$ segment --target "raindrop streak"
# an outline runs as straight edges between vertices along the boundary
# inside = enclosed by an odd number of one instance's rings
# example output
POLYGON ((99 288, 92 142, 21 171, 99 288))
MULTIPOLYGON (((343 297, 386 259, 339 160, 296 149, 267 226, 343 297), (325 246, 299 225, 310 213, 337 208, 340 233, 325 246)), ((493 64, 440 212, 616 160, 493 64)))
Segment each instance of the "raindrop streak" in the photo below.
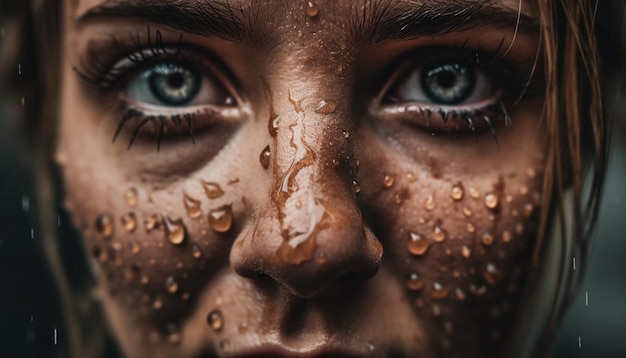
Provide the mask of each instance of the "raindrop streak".
POLYGON ((221 197, 224 193, 219 184, 218 184, 214 182, 207 182, 203 180, 201 182, 205 191, 206 195, 209 199, 215 199, 221 197))
POLYGON ((574 256, 572 259, 573 270, 575 271, 576 269, 576 259, 574 256))
POLYGON ((264 169, 267 169, 269 167, 270 161, 271 150, 269 145, 267 145, 262 151, 259 158, 260 162, 260 163, 264 169))
POLYGON ((484 203, 486 207, 493 210, 494 209, 496 209, 499 203, 499 199, 498 198, 495 194, 491 193, 490 193, 485 196, 484 203))
POLYGON ((411 273, 406 281, 406 285, 409 290, 414 291, 419 291, 423 288, 424 284, 424 282, 419 278, 418 274, 414 273, 411 273))
POLYGON ((98 216, 96 220, 95 227, 98 233, 99 233, 106 238, 112 237, 114 229, 114 223, 111 215, 107 213, 103 213, 98 216))
POLYGON ((491 246, 494 242, 494 238, 491 234, 487 232, 488 233, 484 233, 481 239, 481 243, 486 246, 491 246))
POLYGON ((137 204, 138 200, 138 196, 137 191, 135 188, 131 188, 124 193, 124 199, 126 203, 130 206, 134 206, 137 204))
POLYGON ((457 201, 462 199, 464 195, 464 191, 462 186, 458 184, 454 186, 453 187, 450 195, 453 200, 457 201))
POLYGON ((34 239, 34 228, 31 228, 30 231, 31 240, 34 239))
POLYGON ((394 184, 395 180, 395 176, 393 175, 385 175, 384 179, 383 180, 383 186, 387 188, 392 187, 394 184))
POLYGON ((578 336, 578 348, 581 348, 581 336, 578 336))
POLYGON ((123 227, 129 232, 133 232, 136 228, 137 220, 135 215, 132 211, 122 216, 121 221, 123 227))
POLYGON ((423 255, 428 249, 430 247, 430 243, 428 239, 422 238, 419 234, 411 232, 410 235, 409 240, 407 244, 407 249, 412 255, 419 256, 423 255))
POLYGON ((585 306, 588 306, 588 291, 585 291, 585 306))
POLYGON ((433 241, 437 242, 441 242, 445 240, 446 238, 446 234, 444 230, 443 230, 438 226, 437 225, 434 229, 432 237, 433 241))
POLYGON ((208 218, 209 226, 215 231, 220 233, 224 233, 230 230, 233 221, 232 210, 231 205, 226 205, 210 212, 208 218))
POLYGON ((358 182, 353 180, 352 182, 353 188, 355 192, 355 193, 359 193, 361 190, 361 188, 358 182))
POLYGON ((316 109, 315 108, 315 113, 322 114, 326 115, 335 112, 337 104, 333 102, 328 102, 324 100, 323 100, 321 101, 320 101, 316 109))
POLYGON ((319 13, 319 7, 315 4, 311 2, 308 2, 307 5, 306 11, 306 15, 310 17, 316 17, 319 13))
POLYGON ((433 195, 429 195, 425 202, 424 203, 424 208, 429 211, 431 211, 435 209, 436 207, 436 203, 435 203, 433 195))
POLYGON ((30 207, 30 202, 28 197, 27 196, 23 196, 22 199, 22 209, 24 212, 28 212, 30 207))
POLYGON ((491 285, 493 285, 499 282, 503 277, 502 273, 491 263, 487 263, 486 270, 483 275, 486 281, 491 285))
POLYGON ((186 233, 185 227, 183 223, 182 219, 176 219, 174 220, 167 216, 164 216, 165 232, 166 239, 172 244, 179 245, 183 243, 185 239, 186 233))
POLYGON ((55 347, 57 344, 57 329, 58 328, 54 327, 53 332, 53 340, 55 347))
POLYGON ((178 284, 173 276, 168 276, 166 279, 165 283, 165 287, 169 293, 173 294, 177 292, 179 288, 178 284))
POLYGON ((183 199, 185 208, 187 213, 190 218, 195 219, 199 218, 202 214, 200 201, 192 198, 186 193, 184 193, 184 195, 183 199))
POLYGON ((150 232, 154 229, 159 228, 162 220, 160 215, 156 214, 152 214, 145 218, 144 223, 146 231, 150 232))
POLYGON ((223 328, 224 323, 224 319, 222 314, 220 310, 216 309, 214 309, 208 314, 207 318, 207 322, 212 329, 217 332, 221 331, 223 328))

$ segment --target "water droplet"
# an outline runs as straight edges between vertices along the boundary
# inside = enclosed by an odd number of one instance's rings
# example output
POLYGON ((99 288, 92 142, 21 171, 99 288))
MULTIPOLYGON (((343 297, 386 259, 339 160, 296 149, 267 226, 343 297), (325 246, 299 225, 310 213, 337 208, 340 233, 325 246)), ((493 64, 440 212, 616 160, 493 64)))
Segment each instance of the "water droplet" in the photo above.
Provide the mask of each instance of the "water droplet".
POLYGON ((170 324, 167 329, 168 331, 167 339, 168 343, 172 344, 176 344, 180 343, 181 337, 180 333, 178 329, 175 324, 170 324))
POLYGON ((519 223, 517 225, 516 223, 515 229, 515 233, 519 235, 523 234, 524 228, 523 224, 519 223))
POLYGON ((132 212, 130 212, 122 216, 121 221, 123 226, 128 232, 132 232, 136 229, 137 221, 135 214, 132 212))
POLYGON ((447 335, 448 333, 448 335, 452 334, 453 330, 453 326, 452 322, 448 321, 447 321, 445 322, 444 323, 444 329, 447 335))
POLYGON ((200 217, 202 213, 201 209, 201 205, 200 201, 195 199, 191 197, 186 193, 184 193, 183 198, 184 205, 187 213, 190 218, 195 219, 200 217))
POLYGON ((342 130, 342 133, 345 139, 348 139, 350 137, 350 133, 349 132, 344 130, 343 132, 342 130))
POLYGON ((124 199, 126 203, 130 206, 134 206, 137 204, 138 200, 138 196, 137 191, 135 188, 131 188, 124 193, 124 199))
POLYGON ((150 283, 150 280, 148 276, 144 274, 141 277, 140 281, 142 285, 146 285, 150 283))
POLYGON ((472 233, 476 232, 475 231, 475 227, 474 224, 470 223, 468 223, 467 222, 466 227, 467 232, 472 233))
POLYGON ((311 2, 308 2, 307 5, 306 11, 306 15, 310 17, 316 17, 319 13, 319 7, 315 4, 311 2))
POLYGON ((520 188, 520 194, 523 196, 527 195, 529 190, 526 186, 524 186, 520 188))
POLYGON ((508 203, 511 203, 513 200, 513 196, 509 194, 508 193, 505 197, 505 201, 508 203))
POLYGON ((168 276, 166 279, 165 283, 165 287, 169 293, 173 294, 177 292, 179 288, 179 286, 174 277, 172 276, 168 276))
POLYGON ((154 310, 158 310, 162 309, 163 305, 163 301, 159 298, 158 298, 153 301, 152 306, 154 310))
POLYGON ((488 263, 485 270, 483 275, 485 279, 489 284, 493 285, 499 282, 503 278, 503 274, 496 268, 494 264, 490 263, 488 263))
POLYGON ((463 187, 459 184, 452 186, 451 197, 452 199, 457 201, 462 199, 464 195, 464 191, 463 187))
POLYGON ((434 283, 433 284, 433 289, 431 292, 431 296, 435 299, 443 299, 447 297, 449 293, 449 289, 437 282, 436 282, 434 283))
POLYGON ((510 242, 512 239, 512 235, 510 231, 506 230, 502 232, 502 241, 506 243, 510 242))
POLYGON ((220 310, 216 309, 214 309, 208 314, 207 318, 207 322, 209 325, 213 330, 218 332, 222 330, 224 323, 224 319, 222 314, 220 310))
POLYGON ((468 217, 472 215, 472 211, 469 208, 465 207, 462 210, 464 215, 468 217))
POLYGON ((462 248, 461 252, 463 257, 465 258, 469 258, 471 255, 471 250, 465 245, 463 245, 462 248))
POLYGON ((432 312, 433 316, 437 317, 441 315, 441 310, 439 306, 440 305, 433 305, 432 308, 432 312))
POLYGON ((207 182, 203 180, 201 182, 205 191, 206 195, 209 199, 215 199, 221 197, 224 193, 219 184, 218 184, 214 182, 207 182))
POLYGON ((230 230, 232 223, 233 218, 231 205, 226 205, 221 207, 210 212, 208 217, 210 227, 215 231, 220 233, 224 233, 230 230))
POLYGON ((326 115, 335 112, 337 104, 333 102, 328 102, 324 100, 323 100, 321 101, 320 101, 316 109, 315 108, 315 113, 322 114, 326 115))
POLYGON ((158 229, 160 227, 161 223, 161 216, 157 214, 152 214, 145 218, 145 219, 144 223, 146 231, 150 232, 154 229, 158 229))
POLYGON ((269 167, 270 161, 271 150, 269 145, 267 145, 262 151, 259 158, 260 162, 260 163, 264 169, 267 169, 269 167))
POLYGON ((136 254, 140 252, 141 251, 141 247, 140 244, 134 241, 131 241, 129 244, 130 249, 132 254, 136 254))
POLYGON ((407 244, 407 248, 410 253, 414 255, 419 256, 423 255, 428 249, 430 247, 430 243, 428 239, 422 238, 418 233, 411 232, 410 235, 409 240, 407 244))
POLYGON ((384 179, 383 180, 383 186, 387 188, 392 187, 394 184, 395 180, 395 176, 393 175, 385 175, 384 179))
POLYGON ((353 188, 355 192, 355 193, 359 193, 361 190, 361 188, 358 182, 353 180, 352 182, 353 188))
POLYGON ((231 345, 229 340, 221 340, 219 344, 219 348, 224 352, 230 352, 231 348, 231 345))
POLYGON ((455 295, 456 297, 459 301, 463 301, 465 298, 465 294, 462 289, 458 288, 456 288, 455 291, 455 295))
POLYGON ((535 169, 531 168, 528 168, 526 172, 528 177, 532 179, 534 179, 535 178, 537 174, 535 169))
POLYGON ((526 203, 524 207, 524 216, 528 218, 528 217, 532 216, 534 209, 533 205, 529 203, 526 203))
POLYGON ((116 242, 112 242, 111 247, 114 251, 120 251, 122 248, 122 244, 120 242, 114 241, 116 242))
POLYGON ((114 230, 114 222, 110 214, 104 213, 98 216, 96 220, 95 225, 96 231, 102 235, 103 237, 108 238, 112 237, 114 230))
POLYGON ((481 296, 486 292, 487 288, 486 286, 482 285, 479 287, 478 287, 474 284, 470 284, 469 287, 470 291, 475 295, 477 296, 481 296))
POLYGON ((485 196, 484 203, 487 208, 492 209, 492 210, 497 208, 499 203, 499 199, 498 198, 495 194, 491 193, 490 193, 485 196))
POLYGON ((435 226, 432 237, 433 241, 437 242, 441 242, 445 240, 446 239, 446 235, 445 231, 440 228, 439 226, 435 226))
POLYGON ((194 244, 192 248, 192 257, 197 259, 201 257, 202 255, 202 253, 198 246, 194 244))
POLYGON ((171 244, 178 245, 182 244, 185 240, 186 232, 182 219, 172 219, 166 215, 163 219, 165 226, 165 234, 167 239, 171 244))
POLYGON ((479 191, 472 187, 470 187, 468 191, 470 196, 475 199, 479 198, 480 194, 479 191))
POLYGON ((407 172, 406 175, 407 181, 410 182, 415 182, 417 180, 416 176, 412 173, 411 172, 407 172))
POLYGON ((411 273, 406 281, 406 285, 409 290, 414 291, 419 291, 423 288, 424 284, 424 283, 419 277, 416 273, 411 273))
POLYGON ((436 204, 434 200, 434 196, 430 194, 424 203, 424 208, 429 211, 431 211, 435 209, 436 208, 436 204))
POLYGON ((481 238, 481 243, 486 246, 491 246, 494 242, 494 238, 492 234, 488 232, 485 232, 481 238))
POLYGON ((101 262, 106 262, 108 258, 108 255, 105 250, 102 250, 100 246, 94 246, 92 249, 92 254, 94 258, 101 262))

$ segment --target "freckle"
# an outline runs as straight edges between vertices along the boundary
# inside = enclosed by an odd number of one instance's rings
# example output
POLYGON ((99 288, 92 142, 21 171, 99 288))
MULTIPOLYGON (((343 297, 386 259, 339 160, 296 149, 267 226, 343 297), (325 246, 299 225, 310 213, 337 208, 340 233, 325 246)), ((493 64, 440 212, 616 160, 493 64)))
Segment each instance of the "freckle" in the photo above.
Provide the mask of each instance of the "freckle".
POLYGON ((395 180, 395 176, 391 175, 385 175, 384 179, 383 180, 383 186, 386 188, 392 187, 394 184, 395 180))
POLYGON ((494 238, 492 234, 488 232, 484 233, 481 239, 481 243, 485 246, 491 246, 494 242, 494 238))
POLYGON ((471 187, 470 187, 468 191, 470 196, 475 199, 479 198, 480 194, 475 188, 471 187))
POLYGON ((95 227, 97 232, 105 238, 111 238, 113 234, 114 230, 114 223, 111 215, 107 213, 103 213, 98 216, 96 220, 95 227))
POLYGON ((462 199, 464 195, 464 192, 463 187, 459 184, 457 184, 452 187, 451 193, 450 195, 453 200, 458 201, 462 199))
POLYGON ((522 186, 519 191, 522 196, 523 196, 527 195, 529 190, 528 189, 526 186, 522 186))
POLYGON ((437 242, 441 242, 445 240, 446 239, 446 235, 445 231, 438 226, 435 226, 432 237, 433 241, 437 242))
POLYGON ((176 268, 178 269, 182 269, 184 266, 184 264, 180 261, 176 263, 176 268))
POLYGON ((157 242, 156 244, 157 248, 163 248, 164 246, 165 245, 161 242, 157 242))
POLYGON ((411 183, 416 181, 417 180, 416 176, 412 173, 411 172, 407 172, 406 175, 407 181, 411 183))
POLYGON ((209 182, 202 180, 201 182, 203 187, 205 191, 206 196, 210 199, 215 199, 221 197, 224 193, 219 184, 218 184, 214 182, 209 182))
POLYGON ((207 322, 212 329, 217 332, 221 331, 223 327, 224 323, 224 319, 222 314, 220 310, 218 309, 213 309, 207 316, 207 322))
POLYGON ((519 235, 523 234, 524 228, 523 224, 519 223, 515 226, 515 233, 519 235))
POLYGON ((315 113, 322 114, 324 115, 333 113, 336 110, 337 104, 333 102, 323 100, 318 103, 318 105, 315 110, 315 113))
POLYGON ((124 199, 126 203, 130 206, 134 206, 137 204, 138 198, 137 191, 135 188, 131 188, 124 193, 124 199))
POLYGON ((121 217, 122 226, 129 232, 133 232, 136 228, 137 224, 137 220, 135 215, 133 212, 129 212, 121 217))
POLYGON ((160 334, 156 331, 154 331, 150 333, 148 337, 149 342, 153 344, 156 344, 160 342, 161 338, 160 334))
POLYGON ((475 231, 475 226, 471 223, 467 223, 466 228, 468 233, 474 233, 475 231))
POLYGON ((424 283, 419 277, 417 273, 411 273, 406 281, 406 285, 409 290, 414 291, 419 291, 423 289, 424 283))
POLYGON ((532 216, 534 209, 533 205, 528 203, 524 205, 524 216, 528 218, 528 217, 532 216))
POLYGON ((156 259, 151 259, 150 258, 149 263, 151 266, 155 266, 156 264, 156 259))
POLYGON ((175 245, 179 245, 183 243, 185 239, 186 234, 186 230, 182 220, 180 219, 172 219, 166 216, 163 220, 165 225, 165 234, 167 239, 171 244, 175 245))
POLYGON ((353 180, 352 182, 353 190, 356 192, 354 193, 359 193, 361 190, 361 188, 358 182, 353 180))
POLYGON ((198 246, 194 244, 192 248, 192 257, 196 259, 199 259, 202 255, 201 251, 198 246))
POLYGON ((189 300, 190 296, 191 295, 187 292, 184 292, 181 296, 182 300, 187 301, 189 300))
POLYGON ((186 193, 184 193, 183 198, 184 205, 187 213, 190 218, 195 219, 199 218, 202 214, 200 201, 195 199, 191 197, 186 193))
POLYGON ((162 299, 158 298, 153 301, 152 306, 154 310, 158 310, 162 309, 163 305, 162 299))
POLYGON ((439 306, 440 305, 433 305, 432 308, 432 312, 433 316, 437 317, 441 315, 441 310, 439 306))
POLYGON ((490 193, 485 196, 484 203, 486 207, 493 210, 494 209, 496 209, 499 203, 499 199, 498 198, 495 194, 491 193, 490 193))
POLYGON ((124 273, 124 279, 126 283, 131 283, 134 278, 133 272, 129 270, 125 270, 124 273))
POLYGON ((428 249, 430 247, 430 243, 427 239, 423 238, 417 233, 411 232, 410 235, 409 240, 407 244, 407 249, 412 255, 419 256, 423 255, 428 249))
POLYGON ((160 228, 161 222, 161 216, 157 214, 150 214, 144 221, 144 225, 147 232, 160 228))
POLYGON ((469 208, 465 207, 462 210, 464 215, 468 217, 472 215, 472 211, 469 208))
POLYGON ((271 150, 269 145, 267 145, 261 152, 259 158, 260 163, 263 168, 266 169, 269 167, 270 162, 271 150))
POLYGON ((116 251, 120 251, 122 248, 122 244, 120 242, 116 241, 114 241, 113 243, 112 241, 111 247, 116 251))
POLYGON ((136 254, 140 252, 141 251, 141 247, 137 242, 133 241, 132 240, 129 244, 130 250, 132 254, 136 254))
POLYGON ((437 282, 436 282, 434 283, 433 284, 433 289, 431 293, 431 296, 435 299, 443 299, 447 297, 449 293, 449 289, 437 282))
POLYGON ((460 276, 460 272, 458 270, 454 270, 456 271, 453 271, 453 277, 455 278, 459 278, 460 276))
POLYGON ((434 196, 430 194, 424 203, 424 208, 429 211, 431 211, 435 209, 436 208, 436 204, 434 200, 434 196))
POLYGON ((460 301, 463 301, 465 298, 466 297, 465 294, 462 289, 458 288, 455 289, 455 294, 456 298, 460 301))
POLYGON ((217 209, 210 211, 208 219, 209 225, 211 229, 219 233, 224 233, 230 230, 233 220, 232 209, 231 205, 225 205, 217 209))
POLYGON ((465 245, 463 245, 462 248, 461 252, 463 257, 465 258, 469 258, 471 255, 471 250, 465 245))
POLYGON ((169 293, 173 294, 177 292, 179 287, 178 284, 173 276, 168 276, 166 279, 165 283, 165 287, 169 293))
POLYGON ((319 13, 319 7, 315 4, 311 2, 308 2, 307 5, 306 11, 306 15, 310 17, 316 17, 319 13))
POLYGON ((487 282, 491 285, 493 285, 497 283, 503 278, 503 274, 496 268, 494 264, 490 263, 489 262, 486 266, 486 270, 484 271, 483 276, 487 282))
POLYGON ((207 230, 206 229, 202 229, 201 231, 201 235, 205 236, 207 234, 207 230))

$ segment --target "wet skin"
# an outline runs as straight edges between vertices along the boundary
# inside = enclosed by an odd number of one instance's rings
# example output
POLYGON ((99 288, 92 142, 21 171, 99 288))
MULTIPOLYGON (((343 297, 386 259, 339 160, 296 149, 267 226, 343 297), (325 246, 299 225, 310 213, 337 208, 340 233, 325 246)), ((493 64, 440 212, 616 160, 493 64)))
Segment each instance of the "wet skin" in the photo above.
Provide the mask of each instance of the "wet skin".
MULTIPOLYGON (((63 174, 67 208, 82 235, 98 284, 95 295, 103 304, 111 329, 128 357, 160 357, 235 356, 241 354, 305 356, 344 354, 371 356, 491 356, 499 351, 511 331, 534 245, 546 138, 540 120, 542 96, 526 94, 519 102, 508 98, 497 72, 485 67, 481 80, 490 88, 462 103, 440 104, 404 93, 412 73, 435 60, 455 62, 455 48, 497 54, 524 82, 530 75, 537 51, 537 35, 530 24, 522 25, 513 46, 517 1, 494 1, 471 13, 478 22, 437 33, 433 24, 414 36, 374 36, 380 25, 363 26, 374 14, 391 17, 411 11, 423 14, 451 6, 444 1, 397 2, 317 1, 312 8, 304 1, 232 2, 230 9, 220 2, 191 2, 188 11, 208 17, 207 4, 223 10, 223 21, 239 21, 243 33, 206 33, 214 30, 192 31, 187 23, 163 24, 143 11, 103 12, 101 0, 66 2, 62 94, 57 161, 63 174), (139 100, 131 85, 145 69, 180 57, 207 72, 198 102, 169 106, 139 100), (95 58, 111 66, 118 62, 113 37, 130 53, 152 48, 166 50, 150 62, 130 61, 136 67, 112 86, 95 89, 85 80, 95 58), (117 128, 131 107, 143 113, 129 119, 112 143, 117 128), (463 111, 467 110, 477 133, 473 134, 463 111), (165 128, 157 152, 160 120, 165 128), (148 117, 132 144, 134 130, 148 117), (497 142, 484 118, 488 118, 497 134, 497 142), (480 13, 495 11, 483 19, 480 13), (509 115, 513 125, 504 126, 509 115)), ((521 9, 528 18, 534 16, 529 8, 521 9)), ((413 81, 411 89, 424 83, 413 81)))

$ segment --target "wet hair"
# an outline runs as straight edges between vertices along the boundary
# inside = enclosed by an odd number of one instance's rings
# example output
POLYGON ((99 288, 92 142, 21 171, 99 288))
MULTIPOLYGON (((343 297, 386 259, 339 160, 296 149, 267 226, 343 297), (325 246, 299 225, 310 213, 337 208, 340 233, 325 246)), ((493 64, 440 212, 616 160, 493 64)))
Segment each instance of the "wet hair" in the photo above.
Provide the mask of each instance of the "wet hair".
MULTIPOLYGON (((557 281, 552 297, 550 315, 541 329, 539 341, 535 341, 534 355, 545 355, 556 328, 583 272, 601 197, 610 141, 607 103, 616 90, 607 86, 607 77, 614 77, 622 58, 620 42, 622 4, 616 1, 582 0, 558 0, 546 1, 526 0, 524 6, 531 5, 539 16, 541 57, 536 66, 543 66, 546 95, 542 118, 548 141, 544 173, 542 213, 533 262, 533 277, 539 277, 547 265, 557 265, 557 281), (548 261, 547 238, 551 232, 551 225, 555 225, 559 243, 556 263, 548 261), (580 268, 571 271, 569 264, 575 256, 580 268)), ((73 262, 84 262, 79 240, 64 240, 63 247, 59 246, 56 213, 62 195, 56 169, 52 163, 59 109, 58 86, 60 79, 63 0, 34 0, 30 2, 6 0, 0 4, 0 13, 19 19, 22 34, 21 46, 9 65, 0 68, 11 68, 19 62, 29 69, 18 79, 14 74, 9 78, 1 77, 8 86, 27 98, 29 104, 22 113, 21 140, 30 154, 33 175, 38 179, 36 193, 39 200, 39 230, 42 234, 41 244, 57 286, 70 342, 67 348, 71 356, 84 356, 86 343, 96 347, 102 346, 91 338, 85 337, 85 333, 103 334, 85 329, 93 318, 77 311, 74 303, 82 297, 87 297, 92 278, 70 277, 61 256, 74 252, 73 262), (72 241, 75 249, 65 248, 72 241)), ((92 347, 91 354, 99 350, 92 347)), ((86 273, 89 266, 83 263, 86 273)))

